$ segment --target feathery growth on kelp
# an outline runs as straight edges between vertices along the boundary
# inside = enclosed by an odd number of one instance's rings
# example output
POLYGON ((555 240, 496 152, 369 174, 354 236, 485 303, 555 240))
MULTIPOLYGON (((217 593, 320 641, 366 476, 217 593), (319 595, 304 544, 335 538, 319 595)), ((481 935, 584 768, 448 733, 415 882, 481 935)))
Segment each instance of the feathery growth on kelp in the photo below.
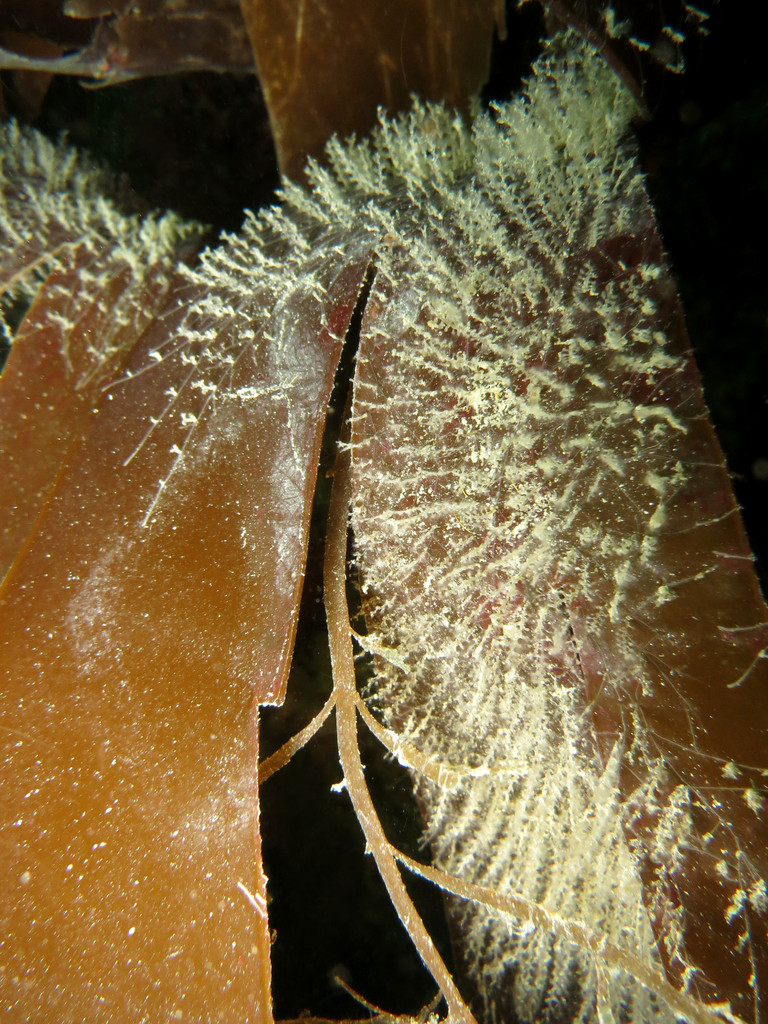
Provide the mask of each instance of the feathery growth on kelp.
MULTIPOLYGON (((759 1006, 765 965, 766 853, 753 831, 763 810, 765 725, 751 723, 751 703, 764 687, 766 623, 740 619, 728 596, 747 550, 722 464, 701 464, 712 447, 696 374, 628 130, 633 104, 608 67, 572 40, 539 63, 528 95, 474 125, 472 174, 455 177, 453 165, 468 139, 433 158, 416 149, 401 165, 409 201, 380 215, 387 248, 377 250, 377 277, 366 307, 358 356, 352 426, 353 528, 366 612, 379 651, 375 699, 400 738, 438 763, 467 768, 450 783, 417 782, 431 846, 439 866, 474 882, 525 895, 565 920, 577 921, 696 998, 746 1014, 759 1006), (698 613, 716 609, 715 628, 729 635, 715 661, 707 665, 698 613), (723 701, 742 738, 724 743, 706 724, 714 701, 723 701)), ((454 908, 467 962, 491 1019, 582 1019, 594 1013, 602 965, 563 934, 525 928, 466 903, 454 908)), ((671 1019, 681 1012, 626 970, 617 969, 611 996, 612 1012, 631 1020, 671 1019)))
MULTIPOLYGON (((322 426, 341 346, 357 302, 364 304, 348 442, 354 548, 376 673, 370 703, 388 727, 382 730, 345 680, 335 682, 341 760, 353 804, 394 901, 458 1022, 472 1017, 398 881, 397 855, 373 820, 353 734, 355 707, 414 774, 438 883, 448 891, 472 1009, 489 1021, 762 1019, 766 979, 765 698, 768 626, 719 450, 709 428, 680 313, 628 132, 635 104, 614 74, 576 35, 553 39, 521 97, 466 125, 440 107, 419 105, 398 121, 383 120, 370 142, 329 144, 327 169, 310 167, 307 188, 285 184, 281 205, 255 215, 192 268, 167 262, 189 232, 123 221, 78 172, 72 209, 51 199, 69 159, 31 134, 8 129, 1 192, 28 291, 35 272, 60 301, 57 273, 84 290, 162 264, 162 288, 113 364, 101 363, 95 422, 87 422, 65 469, 36 485, 46 508, 2 590, 9 705, 19 705, 4 766, 16 789, 30 794, 29 815, 4 820, 26 858, 23 880, 13 891, 3 954, 20 978, 40 970, 39 986, 12 986, 5 1005, 15 1013, 45 1009, 45 976, 54 976, 70 1011, 101 995, 78 966, 92 939, 59 909, 57 871, 80 841, 70 808, 57 822, 45 816, 78 794, 88 826, 134 857, 125 863, 94 846, 72 875, 117 963, 130 954, 110 915, 119 902, 135 949, 161 973, 181 941, 198 942, 200 956, 220 955, 239 1021, 269 1019, 242 981, 240 959, 268 981, 265 889, 257 844, 234 847, 231 836, 257 834, 251 739, 241 732, 254 696, 261 704, 279 702, 291 645, 322 426), (54 664, 61 712, 98 696, 101 722, 114 713, 109 761, 69 735, 51 738, 45 766, 21 742, 46 704, 39 666, 54 664), (62 953, 54 966, 15 941, 32 919, 47 921, 62 953), (158 790, 159 844, 136 828, 127 793, 158 790), (125 888, 126 877, 146 884, 155 871, 164 921, 125 888), (106 279, 81 264, 81 246, 112 268, 106 279), (181 756, 190 756, 195 786, 174 784, 181 756), (212 638, 226 615, 233 621, 230 647, 212 638), (188 679, 206 679, 204 696, 173 675, 181 664, 188 679), (184 931, 186 918, 215 921, 207 932, 184 931), (209 531, 188 536, 202 506, 209 531), (157 642, 147 645, 142 620, 153 621, 157 642), (45 258, 29 247, 37 232, 45 241, 45 258), (121 755, 131 766, 130 789, 120 774, 121 755), (207 815, 198 796, 212 788, 207 815), (111 467, 105 484, 92 467, 111 467)), ((176 992, 132 990, 133 1004, 203 1019, 208 1010, 193 959, 172 957, 176 992)), ((49 307, 28 313, 66 356, 85 321, 79 309, 49 307)), ((343 521, 328 579, 330 633, 345 634, 343 521)))

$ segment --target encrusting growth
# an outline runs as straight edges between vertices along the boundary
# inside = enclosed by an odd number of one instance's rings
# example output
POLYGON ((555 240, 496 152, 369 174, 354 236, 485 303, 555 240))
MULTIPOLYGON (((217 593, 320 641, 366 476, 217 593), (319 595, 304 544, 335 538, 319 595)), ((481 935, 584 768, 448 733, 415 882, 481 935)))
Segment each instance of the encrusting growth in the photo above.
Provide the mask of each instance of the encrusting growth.
MULTIPOLYGON (((416 787, 436 865, 467 880, 527 897, 566 921, 579 922, 706 1005, 758 1018, 765 967, 765 854, 740 813, 764 783, 760 725, 752 728, 742 793, 729 806, 720 770, 742 741, 706 735, 710 708, 701 697, 694 645, 718 647, 718 627, 753 627, 753 621, 733 621, 729 578, 746 549, 719 452, 706 432, 705 409, 629 131, 632 99, 605 64, 580 44, 559 39, 536 67, 527 94, 453 137, 445 115, 426 114, 423 139, 402 155, 405 199, 379 213, 386 244, 377 250, 377 274, 363 320, 352 416, 353 531, 366 615, 377 655, 373 699, 388 725, 435 763, 466 768, 439 784, 416 775, 416 787), (703 635, 695 612, 713 606, 719 616, 703 635)), ((487 1020, 582 1021, 611 1012, 619 1021, 673 1020, 680 1013, 628 971, 608 968, 565 936, 457 900, 452 911, 487 1020), (610 1006, 598 998, 601 971, 611 975, 610 1006)), ((727 666, 712 658, 706 700, 726 699, 742 674, 764 666, 765 619, 727 666)), ((728 712, 749 731, 749 697, 728 712)))
POLYGON ((33 296, 48 273, 75 270, 83 287, 77 290, 60 281, 51 294, 63 305, 57 316, 51 314, 69 345, 78 344, 83 349, 68 355, 69 362, 81 361, 84 365, 76 383, 82 388, 91 374, 107 380, 109 369, 114 370, 114 357, 123 354, 124 335, 148 322, 153 308, 140 289, 165 285, 174 266, 178 248, 183 242, 197 239, 200 225, 187 223, 171 213, 143 218, 124 214, 110 197, 116 190, 112 177, 65 146, 56 146, 39 133, 24 129, 12 122, 0 127, 0 228, 2 293, 5 302, 18 295, 33 296), (111 284, 110 305, 105 302, 96 310, 90 309, 95 291, 111 284), (77 324, 86 320, 90 331, 86 333, 77 324))

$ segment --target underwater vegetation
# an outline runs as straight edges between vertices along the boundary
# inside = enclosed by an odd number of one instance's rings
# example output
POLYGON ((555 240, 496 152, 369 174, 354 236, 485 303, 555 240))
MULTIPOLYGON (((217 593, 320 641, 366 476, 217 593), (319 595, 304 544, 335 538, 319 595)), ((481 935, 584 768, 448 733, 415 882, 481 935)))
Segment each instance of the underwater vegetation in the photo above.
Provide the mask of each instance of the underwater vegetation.
MULTIPOLYGON (((388 103, 396 62, 413 59, 434 92, 347 141, 329 134, 366 128, 333 118, 334 100, 302 126, 287 98, 301 77, 264 5, 243 4, 285 177, 273 202, 205 248, 204 226, 173 213, 146 214, 129 188, 66 143, 9 120, 0 134, 0 278, 10 351, 0 380, 2 856, 0 1003, 8 1020, 273 1020, 272 963, 279 955, 260 806, 273 775, 335 723, 336 801, 348 798, 370 858, 438 996, 400 1016, 458 1022, 764 1022, 768 979, 768 616, 727 469, 707 411, 675 284, 654 217, 633 131, 647 97, 627 53, 677 67, 677 31, 667 24, 652 46, 610 7, 544 4, 549 34, 518 94, 483 111, 470 98, 485 78, 496 5, 458 5, 411 33, 414 50, 402 50, 403 23, 378 42, 371 10, 342 16, 380 51, 370 93, 388 103), (316 490, 326 519, 322 577, 332 676, 323 704, 282 747, 260 754, 265 710, 284 704, 296 637, 316 490), (366 729, 409 774, 422 824, 417 851, 395 842, 361 754, 366 729), (425 924, 413 877, 443 891, 453 950, 425 924)), ((114 10, 80 56, 14 57, 27 75, 64 58, 77 70, 115 67, 110 32, 147 31, 148 10, 114 10)), ((122 49, 123 77, 181 58, 122 49)), ((228 59, 244 62, 242 26, 228 59)), ((207 66, 229 66, 200 43, 207 66)), ((686 17, 701 28, 707 16, 688 5, 686 17)))

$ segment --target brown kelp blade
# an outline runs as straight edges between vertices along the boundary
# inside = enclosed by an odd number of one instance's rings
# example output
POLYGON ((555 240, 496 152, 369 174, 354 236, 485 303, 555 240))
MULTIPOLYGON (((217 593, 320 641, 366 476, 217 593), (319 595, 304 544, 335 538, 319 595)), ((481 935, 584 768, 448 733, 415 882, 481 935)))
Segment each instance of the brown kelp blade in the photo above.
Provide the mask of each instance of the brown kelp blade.
POLYGON ((384 5, 368 0, 348 0, 330 5, 314 0, 299 4, 278 4, 257 0, 240 0, 268 110, 281 169, 292 178, 302 172, 307 156, 320 158, 329 136, 366 135, 374 125, 379 106, 391 114, 409 108, 412 95, 443 103, 467 113, 469 100, 487 80, 494 27, 504 34, 504 6, 496 0, 484 0, 470 5, 454 0, 436 5, 420 0, 402 0, 384 5))
MULTIPOLYGON (((325 412, 341 345, 368 262, 364 246, 353 254, 296 244, 295 224, 272 213, 254 219, 182 281, 138 337, 77 433, 0 590, 3 776, 2 797, 2 1007, 8 1019, 166 1019, 262 1021, 271 1019, 265 877, 261 868, 257 794, 258 704, 281 701, 298 611, 309 514, 325 412)), ((21 374, 13 383, 34 388, 21 374)))
POLYGON ((4 576, 21 550, 39 512, 45 504, 69 451, 86 429, 107 381, 116 374, 149 318, 161 312, 173 282, 167 260, 150 268, 144 279, 134 285, 125 264, 104 261, 104 280, 88 292, 82 287, 83 275, 90 272, 92 264, 79 243, 63 256, 63 266, 52 271, 39 286, 30 309, 18 328, 0 382, 0 472, 2 476, 0 547, 0 576, 4 576), (108 351, 86 352, 87 340, 109 338, 112 312, 122 304, 127 299, 137 313, 112 336, 108 351))
POLYGON ((258 712, 252 667, 227 651, 243 610, 236 581, 242 547, 223 460, 203 465, 198 486, 172 496, 155 521, 145 524, 147 475, 157 469, 157 451, 123 466, 145 425, 136 408, 137 390, 149 403, 174 383, 173 367, 163 366, 153 380, 104 397, 3 589, 3 862, 6 887, 3 899, 3 1000, 6 1017, 19 1021, 52 1014, 63 1021, 85 1014, 92 1020, 166 1018, 202 1020, 224 1011, 246 1021, 269 1020, 269 951, 264 878, 260 867, 256 772, 258 712))
POLYGON ((0 129, 3 167, 0 182, 0 299, 12 313, 30 307, 16 329, 12 348, 0 380, 0 579, 6 574, 26 538, 57 477, 69 449, 84 430, 104 387, 118 372, 144 328, 166 303, 181 246, 195 246, 200 226, 183 222, 173 215, 144 219, 124 215, 108 197, 116 190, 112 179, 65 147, 55 147, 38 133, 24 132, 11 122, 0 129))

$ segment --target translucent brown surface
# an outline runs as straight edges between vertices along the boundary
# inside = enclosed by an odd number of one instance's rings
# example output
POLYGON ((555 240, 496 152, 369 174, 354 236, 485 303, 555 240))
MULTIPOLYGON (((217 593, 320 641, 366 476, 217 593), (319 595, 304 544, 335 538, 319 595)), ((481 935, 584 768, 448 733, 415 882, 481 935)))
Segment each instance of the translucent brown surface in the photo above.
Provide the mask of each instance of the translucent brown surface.
MULTIPOLYGON (((246 665, 235 671, 225 649, 242 624, 242 610, 232 578, 241 548, 232 509, 231 473, 219 463, 183 494, 158 528, 141 528, 142 474, 152 471, 152 459, 120 472, 130 444, 133 394, 123 392, 90 417, 90 426, 3 588, 3 872, 8 884, 4 900, 2 1002, 7 1019, 20 1021, 48 1014, 60 1021, 158 1018, 269 1020, 267 919, 249 903, 239 885, 263 901, 266 885, 260 866, 255 770, 258 746, 256 694, 246 665)), ((153 382, 158 388, 169 384, 167 372, 153 382)), ((149 400, 154 392, 145 380, 142 397, 149 400)))
MULTIPOLYGON (((90 251, 105 254, 99 275, 80 249, 43 216, 40 243, 56 249, 58 272, 48 274, 17 334, 2 386, 2 430, 8 474, 3 488, 9 568, 0 590, 0 682, 2 767, 0 867, 6 880, 0 911, 0 1005, 8 1021, 270 1020, 270 945, 260 839, 257 781, 259 705, 282 700, 298 613, 310 511, 324 420, 338 356, 368 260, 317 257, 329 292, 319 303, 298 295, 292 335, 278 351, 268 326, 274 303, 283 317, 285 297, 259 293, 265 275, 244 271, 234 282, 250 300, 246 310, 225 292, 214 299, 216 276, 179 275, 152 309, 152 273, 133 299, 146 315, 138 322, 118 316, 122 255, 141 267, 144 253, 109 243, 95 228, 90 251)), ((24 253, 7 247, 10 275, 24 263, 24 253)), ((10 236, 24 238, 25 226, 14 223, 10 236)))
POLYGON ((4 482, 0 502, 2 525, 0 532, 0 576, 4 575, 26 540, 34 522, 45 503, 74 442, 85 429, 105 384, 116 374, 141 329, 165 299, 168 287, 167 269, 159 265, 138 287, 131 282, 127 267, 118 260, 110 263, 108 254, 97 261, 107 276, 102 288, 87 296, 80 289, 79 272, 86 267, 94 272, 92 254, 76 247, 71 256, 71 267, 54 270, 40 288, 20 328, 0 381, 0 473, 4 482), (109 312, 121 295, 132 301, 135 317, 120 330, 109 323, 109 312), (114 350, 98 361, 87 347, 92 336, 104 337, 113 334, 114 350), (62 327, 62 319, 73 315, 73 305, 80 307, 71 330, 62 327))
MULTIPOLYGON (((183 1020, 269 1020, 269 937, 266 918, 245 894, 265 903, 265 880, 261 869, 256 780, 258 703, 279 701, 290 657, 320 432, 339 342, 328 349, 305 454, 309 477, 290 534, 273 530, 288 512, 269 509, 270 475, 289 428, 280 404, 267 400, 263 417, 226 402, 204 420, 188 463, 174 475, 155 514, 146 520, 147 507, 167 466, 172 438, 157 436, 141 445, 146 413, 188 374, 180 358, 164 360, 104 394, 0 593, 2 612, 3 873, 9 882, 3 904, 2 1004, 9 1021, 54 1012, 57 1020, 137 1020, 183 1013, 183 1020)), ((124 368, 145 370, 149 332, 124 368)), ((246 389, 259 369, 252 362, 235 383, 246 389)))
POLYGON ((319 158, 329 135, 367 134, 373 125, 379 105, 391 114, 410 107, 412 93, 427 100, 439 100, 466 113, 469 99, 487 80, 494 24, 503 35, 503 5, 496 0, 467 4, 457 0, 436 5, 426 0, 399 0, 390 4, 298 2, 294 0, 240 0, 269 113, 281 170, 292 178, 299 174, 308 155, 319 158))

